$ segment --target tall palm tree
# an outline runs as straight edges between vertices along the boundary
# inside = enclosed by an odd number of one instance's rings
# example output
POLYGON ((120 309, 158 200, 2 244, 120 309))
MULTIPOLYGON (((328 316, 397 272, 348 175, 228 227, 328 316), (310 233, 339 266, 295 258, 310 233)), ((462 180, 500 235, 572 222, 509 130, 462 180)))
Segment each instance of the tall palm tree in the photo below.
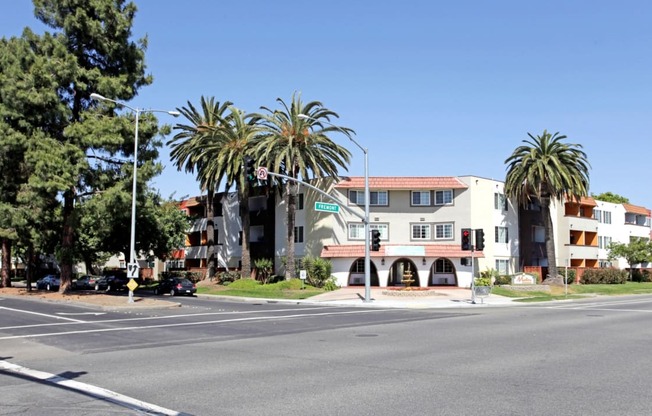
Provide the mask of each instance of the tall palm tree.
POLYGON ((250 234, 250 216, 248 203, 251 185, 246 179, 244 170, 245 158, 249 156, 260 131, 259 127, 251 117, 246 116, 244 112, 233 106, 229 106, 230 114, 216 127, 212 129, 212 134, 220 139, 208 141, 201 147, 207 158, 206 169, 216 173, 218 183, 225 179, 226 191, 235 185, 238 197, 239 211, 242 224, 242 240, 241 277, 246 278, 251 277, 250 234))
POLYGON ((590 165, 581 144, 567 144, 562 142, 567 136, 556 133, 552 135, 545 130, 542 135, 535 137, 528 133, 531 140, 523 140, 526 145, 519 146, 505 162, 508 166, 505 183, 505 192, 508 197, 512 197, 525 206, 534 196, 541 204, 545 233, 545 240, 549 271, 548 278, 557 278, 558 274, 556 261, 554 237, 550 207, 552 200, 561 202, 565 199, 570 199, 579 202, 580 198, 588 195, 590 165))
POLYGON ((174 129, 179 131, 167 144, 171 149, 170 157, 179 171, 184 170, 189 173, 195 173, 202 189, 207 191, 206 213, 207 227, 207 256, 208 260, 206 277, 212 278, 215 274, 217 261, 215 251, 215 243, 214 239, 215 231, 213 202, 215 191, 219 184, 219 175, 213 170, 214 166, 210 162, 213 155, 208 154, 201 149, 207 143, 219 144, 220 137, 211 133, 223 120, 222 117, 231 102, 221 104, 212 97, 207 100, 203 95, 200 100, 201 111, 188 101, 188 107, 176 108, 191 124, 176 124, 174 129))
MULTIPOLYGON (((351 129, 330 124, 331 117, 339 117, 336 113, 324 107, 321 102, 313 101, 304 104, 299 94, 295 92, 289 105, 280 98, 276 100, 283 108, 279 110, 272 110, 266 107, 260 107, 265 113, 252 115, 262 128, 262 133, 254 149, 257 160, 262 160, 275 171, 284 173, 287 177, 309 181, 312 173, 314 177, 338 177, 338 167, 346 169, 352 155, 347 149, 335 143, 328 137, 328 133, 336 131, 352 133, 351 129), (322 120, 327 127, 322 125, 322 120)), ((285 274, 286 279, 295 278, 294 234, 297 186, 295 182, 287 180, 285 195, 287 210, 287 264, 285 274)))

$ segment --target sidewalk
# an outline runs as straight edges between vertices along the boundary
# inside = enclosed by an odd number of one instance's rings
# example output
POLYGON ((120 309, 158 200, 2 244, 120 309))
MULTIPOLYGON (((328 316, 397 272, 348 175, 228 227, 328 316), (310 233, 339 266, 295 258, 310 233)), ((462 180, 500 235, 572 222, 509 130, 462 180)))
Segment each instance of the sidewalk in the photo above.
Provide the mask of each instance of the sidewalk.
POLYGON ((351 306, 385 308, 411 308, 415 309, 438 308, 472 308, 496 306, 508 306, 513 304, 512 299, 492 294, 485 297, 476 296, 474 304, 472 300, 472 294, 470 289, 460 288, 432 288, 424 297, 425 292, 412 292, 390 291, 386 288, 372 287, 370 291, 370 301, 365 302, 365 287, 346 287, 309 298, 305 300, 295 301, 304 304, 324 304, 340 306, 351 306))

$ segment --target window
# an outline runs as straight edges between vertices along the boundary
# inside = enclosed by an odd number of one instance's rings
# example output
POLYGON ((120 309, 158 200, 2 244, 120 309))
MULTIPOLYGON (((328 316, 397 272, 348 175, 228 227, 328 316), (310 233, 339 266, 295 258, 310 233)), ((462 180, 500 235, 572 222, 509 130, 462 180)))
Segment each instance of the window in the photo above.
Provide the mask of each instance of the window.
POLYGON ((351 270, 351 273, 364 273, 365 270, 364 265, 365 260, 363 259, 357 259, 354 263, 351 270))
POLYGON ((509 260, 505 259, 496 259, 495 263, 498 274, 502 276, 507 275, 509 274, 508 269, 509 271, 509 260))
POLYGON ((504 194, 496 193, 494 195, 494 205, 496 210, 508 211, 508 200, 504 194))
POLYGON ((297 243, 303 243, 304 241, 304 227, 302 226, 298 226, 294 227, 294 242, 297 243))
POLYGON ((607 224, 611 224, 611 212, 609 211, 604 211, 603 214, 603 223, 607 224))
POLYGON ((612 237, 604 236, 598 236, 598 241, 600 250, 601 249, 608 249, 610 244, 612 243, 612 237))
POLYGON ((431 239, 431 224, 412 224, 412 239, 419 240, 427 240, 431 239))
POLYGON ((503 227, 497 226, 495 228, 495 242, 498 243, 508 243, 508 231, 507 227, 503 227))
POLYGON ((411 204, 414 206, 427 206, 431 205, 430 201, 430 197, 431 195, 429 191, 412 191, 411 195, 411 204))
MULTIPOLYGON (((388 206, 388 191, 370 191, 370 196, 369 205, 384 206, 388 206)), ((356 190, 349 190, 349 199, 351 204, 364 205, 364 191, 356 190)))
POLYGON ((599 221, 597 222, 602 222, 602 211, 598 209, 594 209, 593 212, 593 218, 597 220, 599 221))
MULTIPOLYGON (((348 223, 348 239, 353 240, 365 240, 364 229, 364 224, 360 223, 348 223)), ((369 226, 370 230, 376 230, 380 231, 381 240, 388 240, 388 224, 370 224, 369 226)))
POLYGON ((449 223, 447 224, 436 224, 435 227, 435 239, 453 239, 453 224, 449 223))
POLYGON ((435 205, 451 205, 453 201, 453 191, 451 190, 445 190, 443 191, 435 191, 435 205))
POLYGON ((303 210, 304 208, 304 195, 303 193, 299 193, 297 196, 296 201, 296 210, 303 210))
POLYGON ((453 266, 451 262, 446 259, 439 259, 435 261, 434 269, 434 273, 453 273, 453 266))
POLYGON ((545 241, 545 228, 541 226, 533 226, 532 229, 532 241, 538 243, 544 243, 545 241))

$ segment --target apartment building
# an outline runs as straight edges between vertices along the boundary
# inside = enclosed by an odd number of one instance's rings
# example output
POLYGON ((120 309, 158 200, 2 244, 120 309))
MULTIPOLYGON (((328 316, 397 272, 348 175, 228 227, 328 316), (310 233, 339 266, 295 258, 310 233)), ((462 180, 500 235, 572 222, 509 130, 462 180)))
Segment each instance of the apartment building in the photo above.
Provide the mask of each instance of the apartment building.
MULTIPOLYGON (((459 177, 369 177, 370 230, 379 230, 381 239, 380 251, 371 251, 371 286, 450 286, 469 287, 473 270, 497 269, 504 273, 513 273, 518 263, 518 241, 508 237, 518 235, 518 211, 504 196, 502 182, 471 176, 459 177), (462 228, 483 229, 485 234, 485 247, 483 251, 465 251, 461 249, 461 232, 462 228)), ((316 186, 333 196, 333 201, 306 187, 300 190, 298 207, 295 218, 295 251, 297 258, 307 255, 331 259, 334 274, 340 286, 364 285, 364 261, 365 245, 364 225, 360 218, 364 213, 364 177, 350 177, 337 181, 323 181, 316 186), (314 210, 316 202, 334 202, 343 208, 336 213, 314 210)), ((276 260, 285 255, 285 206, 281 200, 276 215, 276 260)))

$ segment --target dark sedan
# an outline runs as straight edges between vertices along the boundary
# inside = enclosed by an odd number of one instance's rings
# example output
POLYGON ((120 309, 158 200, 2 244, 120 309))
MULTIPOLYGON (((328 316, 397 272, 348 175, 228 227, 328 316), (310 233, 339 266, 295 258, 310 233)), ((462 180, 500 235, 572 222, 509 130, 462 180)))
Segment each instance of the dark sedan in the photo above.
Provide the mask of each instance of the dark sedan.
POLYGON ((36 288, 39 290, 58 291, 60 287, 60 278, 55 275, 47 275, 40 279, 36 283, 36 288))
POLYGON ((95 281, 95 291, 105 290, 108 292, 120 290, 125 290, 127 284, 130 280, 125 276, 105 276, 95 281))
POLYGON ((168 293, 172 296, 179 295, 186 295, 193 296, 196 292, 196 285, 189 280, 184 278, 175 277, 171 277, 162 279, 154 290, 156 295, 168 293))
POLYGON ((95 288, 95 285, 98 278, 95 276, 85 275, 87 276, 83 276, 72 282, 72 288, 76 290, 91 290, 95 288))

